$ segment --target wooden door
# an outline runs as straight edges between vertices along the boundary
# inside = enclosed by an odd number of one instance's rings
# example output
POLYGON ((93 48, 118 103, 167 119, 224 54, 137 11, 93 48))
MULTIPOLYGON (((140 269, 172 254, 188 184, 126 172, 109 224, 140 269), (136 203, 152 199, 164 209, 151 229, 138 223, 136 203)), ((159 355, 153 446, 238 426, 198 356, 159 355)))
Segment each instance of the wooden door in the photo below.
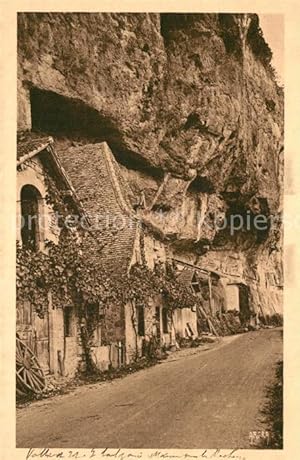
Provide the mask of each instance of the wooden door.
POLYGON ((16 307, 16 331, 20 339, 35 353, 34 347, 35 343, 34 342, 33 317, 32 305, 27 301, 18 301, 16 307))

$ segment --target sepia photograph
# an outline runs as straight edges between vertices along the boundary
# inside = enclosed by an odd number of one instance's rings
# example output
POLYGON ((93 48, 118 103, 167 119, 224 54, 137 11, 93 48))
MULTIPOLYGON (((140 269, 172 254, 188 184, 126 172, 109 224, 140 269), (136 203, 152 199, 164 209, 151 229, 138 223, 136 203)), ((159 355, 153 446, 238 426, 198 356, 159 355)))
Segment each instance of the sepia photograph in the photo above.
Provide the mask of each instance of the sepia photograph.
POLYGON ((46 457, 38 448, 116 449, 140 449, 283 449, 283 335, 284 87, 284 16, 280 14, 241 13, 111 12, 17 12, 17 28, 16 295, 16 447, 37 450, 33 456, 46 457))

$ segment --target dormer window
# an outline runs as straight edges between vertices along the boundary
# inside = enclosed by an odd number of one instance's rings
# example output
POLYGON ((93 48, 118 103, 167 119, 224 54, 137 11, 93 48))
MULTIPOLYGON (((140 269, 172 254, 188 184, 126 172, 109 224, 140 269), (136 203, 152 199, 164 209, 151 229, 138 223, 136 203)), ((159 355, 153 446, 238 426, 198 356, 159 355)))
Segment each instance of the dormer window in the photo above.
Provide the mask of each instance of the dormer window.
POLYGON ((25 248, 30 249, 34 251, 38 251, 40 246, 39 223, 39 200, 41 200, 41 195, 37 188, 31 185, 24 185, 21 191, 21 207, 22 223, 21 232, 22 246, 25 248))

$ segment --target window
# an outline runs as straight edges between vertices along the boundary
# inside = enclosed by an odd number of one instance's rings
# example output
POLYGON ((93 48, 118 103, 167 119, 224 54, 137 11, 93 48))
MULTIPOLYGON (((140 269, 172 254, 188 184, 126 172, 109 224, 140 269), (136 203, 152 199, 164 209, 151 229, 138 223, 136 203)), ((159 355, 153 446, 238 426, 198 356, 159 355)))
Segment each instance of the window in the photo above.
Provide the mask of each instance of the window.
POLYGON ((21 228, 21 235, 22 243, 23 247, 36 251, 40 250, 39 249, 39 200, 42 198, 39 192, 33 185, 25 185, 21 191, 21 213, 22 217, 21 228))
POLYGON ((138 305, 137 308, 137 315, 138 331, 138 335, 140 336, 144 336, 145 334, 145 330, 144 311, 144 306, 142 305, 138 305))
POLYGON ((163 308, 162 311, 162 323, 163 333, 168 333, 168 312, 167 308, 163 308))
POLYGON ((64 333, 65 337, 69 337, 72 336, 72 307, 68 306, 66 308, 65 306, 63 310, 64 318, 64 333))

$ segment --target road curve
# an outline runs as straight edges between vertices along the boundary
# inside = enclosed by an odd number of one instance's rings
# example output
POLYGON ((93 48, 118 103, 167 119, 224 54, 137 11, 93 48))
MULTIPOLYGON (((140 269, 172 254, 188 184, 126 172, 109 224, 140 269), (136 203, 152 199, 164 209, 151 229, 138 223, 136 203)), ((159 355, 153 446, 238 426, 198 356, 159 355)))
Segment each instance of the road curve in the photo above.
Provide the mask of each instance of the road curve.
POLYGON ((17 411, 17 447, 61 447, 86 448, 90 447, 155 448, 249 448, 249 431, 263 429, 260 411, 264 401, 265 387, 274 379, 274 368, 277 361, 282 358, 282 329, 269 329, 243 334, 225 345, 176 360, 169 361, 118 380, 81 387, 69 394, 36 403, 17 411))

